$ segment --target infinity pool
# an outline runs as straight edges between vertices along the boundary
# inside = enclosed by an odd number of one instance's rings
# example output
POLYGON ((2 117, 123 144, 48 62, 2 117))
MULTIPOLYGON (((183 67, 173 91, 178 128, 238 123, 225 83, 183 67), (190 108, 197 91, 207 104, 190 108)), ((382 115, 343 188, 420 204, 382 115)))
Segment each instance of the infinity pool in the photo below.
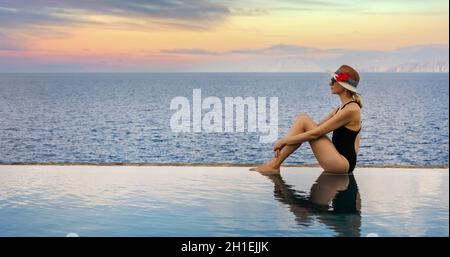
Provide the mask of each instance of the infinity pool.
POLYGON ((131 166, 82 166, 2 165, 0 169, 0 236, 65 236, 69 235, 88 236, 449 236, 449 169, 357 168, 354 176, 325 174, 318 168, 292 167, 284 168, 280 175, 265 176, 242 167, 131 166))

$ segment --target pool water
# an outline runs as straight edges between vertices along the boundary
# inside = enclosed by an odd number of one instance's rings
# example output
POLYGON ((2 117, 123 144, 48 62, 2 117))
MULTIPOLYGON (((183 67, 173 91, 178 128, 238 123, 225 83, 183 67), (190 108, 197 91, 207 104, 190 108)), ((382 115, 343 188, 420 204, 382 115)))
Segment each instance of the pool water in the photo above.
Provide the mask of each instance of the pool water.
POLYGON ((356 168, 354 176, 344 175, 329 175, 318 168, 292 167, 282 169, 281 175, 262 175, 245 167, 125 166, 48 166, 2 165, 0 169, 0 236, 221 236, 449 236, 449 186, 448 169, 424 169, 356 168))

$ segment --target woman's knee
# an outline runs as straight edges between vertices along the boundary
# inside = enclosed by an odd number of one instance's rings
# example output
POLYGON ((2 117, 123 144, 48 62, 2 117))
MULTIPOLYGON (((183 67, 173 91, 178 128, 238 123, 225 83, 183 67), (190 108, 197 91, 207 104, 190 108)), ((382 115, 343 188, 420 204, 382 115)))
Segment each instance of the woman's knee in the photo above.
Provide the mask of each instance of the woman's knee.
POLYGON ((304 121, 308 122, 313 120, 312 119, 308 114, 301 112, 303 113, 300 113, 297 117, 297 121, 302 121, 306 122, 304 121))
POLYGON ((302 112, 296 117, 301 118, 309 118, 309 115, 306 113, 305 112, 302 112))
POLYGON ((297 122, 301 122, 304 126, 304 129, 305 131, 310 130, 316 127, 317 127, 317 123, 315 122, 314 121, 308 114, 304 113, 301 113, 298 115, 297 122))

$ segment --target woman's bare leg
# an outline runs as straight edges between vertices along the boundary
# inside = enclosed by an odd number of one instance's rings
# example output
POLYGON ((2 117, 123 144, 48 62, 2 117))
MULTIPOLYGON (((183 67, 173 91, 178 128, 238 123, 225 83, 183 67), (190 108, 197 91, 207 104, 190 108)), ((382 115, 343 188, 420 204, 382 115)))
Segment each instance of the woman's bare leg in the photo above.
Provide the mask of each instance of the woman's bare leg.
MULTIPOLYGON (((298 144, 296 145, 290 145, 283 147, 278 158, 273 158, 269 161, 264 164, 259 166, 252 170, 256 170, 262 172, 274 173, 279 172, 281 165, 285 159, 297 149, 302 145, 298 144)), ((300 114, 292 126, 289 130, 286 136, 293 136, 304 132, 306 128, 306 123, 308 123, 310 118, 305 114, 300 114)))
MULTIPOLYGON (((325 134, 318 139, 309 141, 312 150, 319 163, 326 171, 338 173, 346 172, 349 166, 348 162, 336 149, 329 138, 325 134)), ((281 150, 278 158, 274 158, 263 165, 257 167, 255 170, 265 173, 278 173, 281 165, 287 157, 295 151, 301 144, 293 145, 286 146, 281 150)), ((318 126, 307 114, 301 114, 288 132, 287 136, 290 136, 305 132, 318 126)))

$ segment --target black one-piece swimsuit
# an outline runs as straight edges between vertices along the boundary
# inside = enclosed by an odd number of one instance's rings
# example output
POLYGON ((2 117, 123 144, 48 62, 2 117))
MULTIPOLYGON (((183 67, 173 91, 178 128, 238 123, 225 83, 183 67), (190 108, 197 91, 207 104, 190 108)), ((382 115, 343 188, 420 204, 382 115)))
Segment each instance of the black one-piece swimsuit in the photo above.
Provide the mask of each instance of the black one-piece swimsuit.
MULTIPOLYGON (((349 168, 348 173, 352 172, 356 165, 357 157, 354 146, 356 138, 359 133, 361 128, 357 131, 350 130, 344 126, 341 126, 333 131, 332 142, 335 146, 338 152, 342 155, 348 160, 349 164, 349 168)), ((357 102, 355 101, 351 101, 347 103, 339 109, 338 109, 335 114, 340 110, 341 110, 348 104, 352 102, 357 102)))

